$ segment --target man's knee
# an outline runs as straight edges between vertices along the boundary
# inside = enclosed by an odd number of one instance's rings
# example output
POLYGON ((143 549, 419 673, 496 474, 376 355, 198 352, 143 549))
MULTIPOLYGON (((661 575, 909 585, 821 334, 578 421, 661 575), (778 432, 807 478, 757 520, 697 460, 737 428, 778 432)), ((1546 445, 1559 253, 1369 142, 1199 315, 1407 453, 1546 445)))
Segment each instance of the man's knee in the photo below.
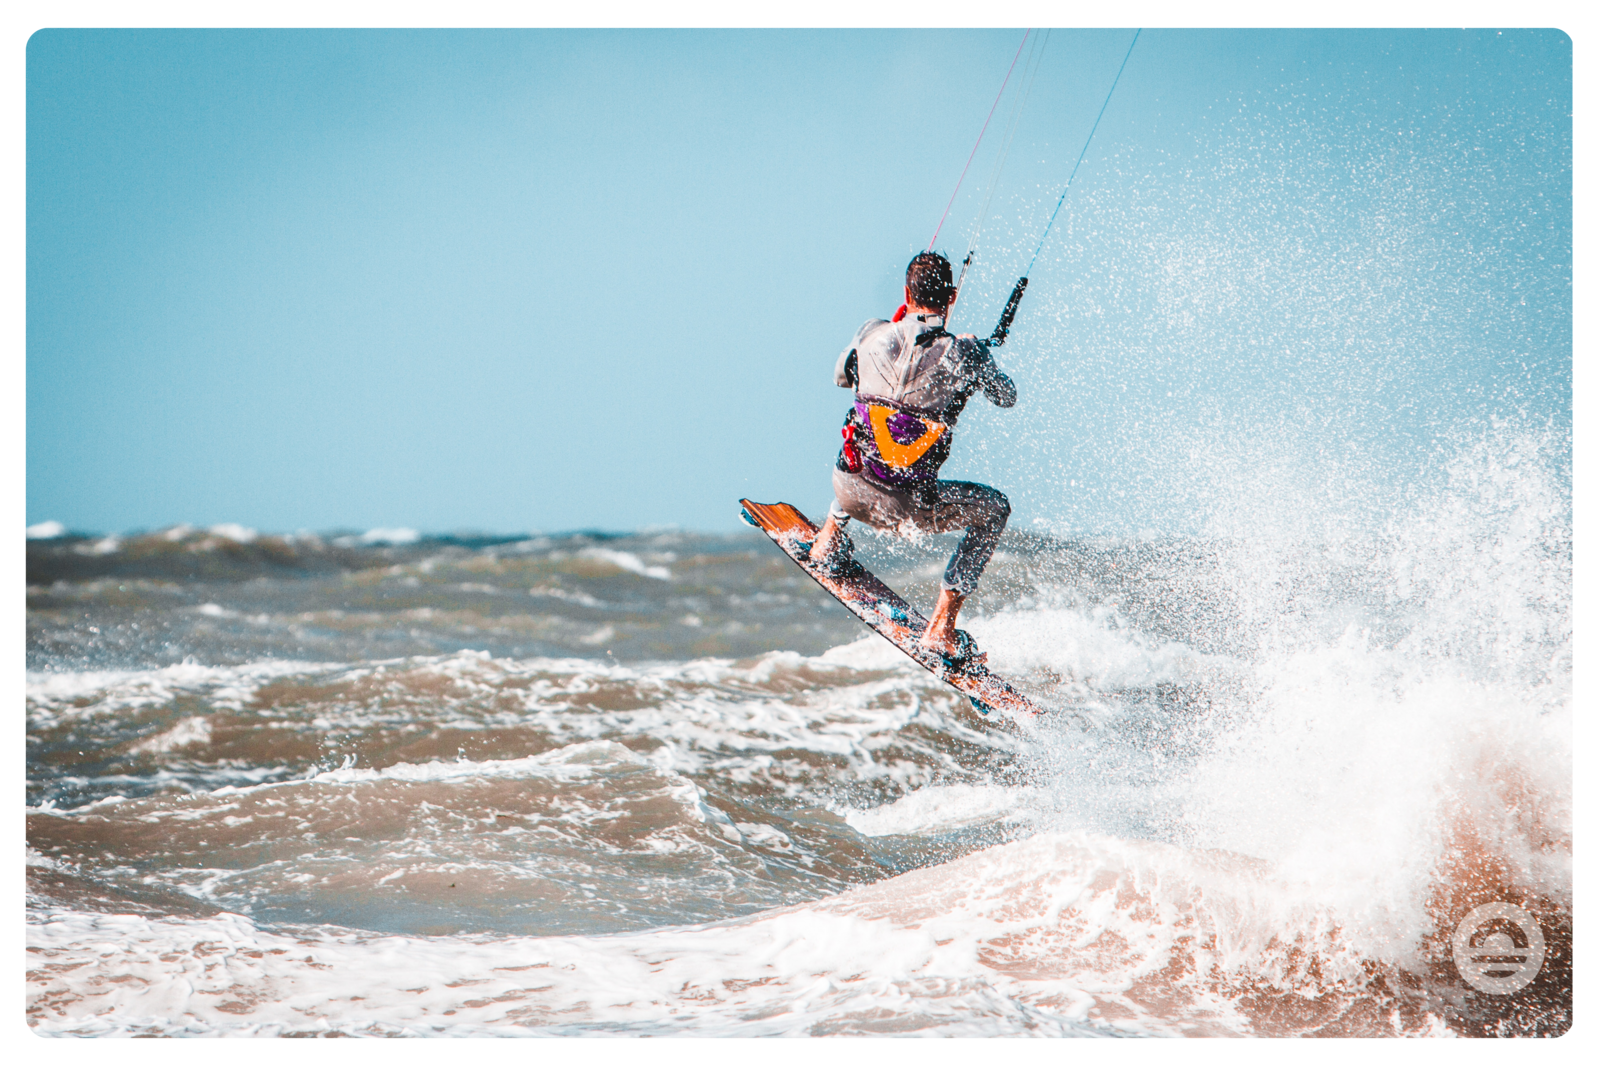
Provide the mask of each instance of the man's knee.
POLYGON ((1011 506, 1007 497, 1004 493, 995 490, 993 505, 995 520, 999 525, 1004 526, 1007 522, 1011 513, 1011 506))

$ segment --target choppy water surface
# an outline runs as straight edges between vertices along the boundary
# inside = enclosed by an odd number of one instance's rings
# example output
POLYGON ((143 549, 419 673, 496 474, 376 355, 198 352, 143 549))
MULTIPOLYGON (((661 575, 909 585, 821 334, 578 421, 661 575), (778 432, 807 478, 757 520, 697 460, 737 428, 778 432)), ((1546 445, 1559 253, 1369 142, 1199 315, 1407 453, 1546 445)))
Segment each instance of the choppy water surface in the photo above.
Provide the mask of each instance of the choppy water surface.
MULTIPOLYGON (((1571 1023, 1571 529, 1567 485, 1549 439, 1520 438, 1467 447, 1383 534, 1334 542, 1227 538, 1119 542, 1010 535, 972 608, 971 629, 1001 670, 1052 711, 1038 723, 988 720, 859 625, 757 535, 638 534, 379 543, 188 529, 28 543, 28 1020, 39 1034, 525 1034, 1556 1035, 1571 1023), (1489 900, 1514 900, 1540 917, 1551 953, 1535 985, 1509 998, 1474 993, 1454 974, 1448 938, 1461 914, 1489 900)), ((916 599, 931 600, 948 542, 901 549, 861 536, 866 562, 916 599)))

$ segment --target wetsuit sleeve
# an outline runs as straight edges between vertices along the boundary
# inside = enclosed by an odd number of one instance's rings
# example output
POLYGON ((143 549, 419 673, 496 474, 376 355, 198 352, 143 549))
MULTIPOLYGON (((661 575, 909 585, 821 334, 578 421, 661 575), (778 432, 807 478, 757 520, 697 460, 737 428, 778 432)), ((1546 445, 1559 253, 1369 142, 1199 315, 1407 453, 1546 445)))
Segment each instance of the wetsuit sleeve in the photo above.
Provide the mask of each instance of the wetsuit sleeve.
POLYGON ((841 354, 836 365, 834 377, 836 385, 841 387, 854 388, 858 381, 857 364, 857 350, 853 347, 841 354))
POLYGON ((991 359, 992 373, 983 381, 983 389, 987 398, 995 405, 1002 408, 1012 407, 1016 403, 1017 393, 1014 382, 994 365, 991 359))
POLYGON ((869 331, 875 326, 881 324, 883 320, 869 320, 858 329, 849 346, 840 356, 836 364, 834 379, 839 387, 855 388, 859 381, 857 347, 869 331))
POLYGON ((1001 371, 995 363, 988 344, 983 341, 964 342, 967 368, 990 402, 1001 408, 1010 408, 1016 403, 1017 391, 1012 379, 1001 371))

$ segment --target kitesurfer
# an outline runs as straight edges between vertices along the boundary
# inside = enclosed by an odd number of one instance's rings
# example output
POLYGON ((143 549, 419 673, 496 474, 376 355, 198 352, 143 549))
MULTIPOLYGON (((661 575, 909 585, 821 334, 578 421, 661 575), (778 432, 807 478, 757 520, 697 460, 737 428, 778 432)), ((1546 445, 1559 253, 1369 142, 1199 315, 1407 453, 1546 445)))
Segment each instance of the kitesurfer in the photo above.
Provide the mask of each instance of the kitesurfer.
POLYGON ((1009 408, 1016 402, 1016 386, 995 364, 987 343, 970 334, 952 335, 945 330, 945 317, 956 296, 950 263, 943 255, 929 251, 912 258, 905 278, 905 304, 891 321, 871 319, 860 328, 836 364, 835 384, 856 390, 843 430, 844 440, 833 475, 834 500, 809 556, 833 575, 847 572, 853 548, 845 528, 853 518, 892 533, 966 531, 945 569, 940 595, 921 643, 955 664, 987 658, 955 624, 959 611, 978 583, 1010 515, 1007 496, 992 487, 972 482, 937 480, 938 469, 948 456, 957 417, 973 393, 979 390, 998 407, 1009 408))

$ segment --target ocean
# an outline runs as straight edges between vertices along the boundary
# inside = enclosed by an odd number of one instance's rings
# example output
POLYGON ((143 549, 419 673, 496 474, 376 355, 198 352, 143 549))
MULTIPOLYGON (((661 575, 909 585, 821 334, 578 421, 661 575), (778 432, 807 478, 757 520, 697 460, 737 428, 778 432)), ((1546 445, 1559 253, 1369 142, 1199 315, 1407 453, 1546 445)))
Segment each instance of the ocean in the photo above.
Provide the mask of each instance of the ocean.
MULTIPOLYGON (((299 1035, 1556 1036, 1572 1024, 1572 532, 1568 442, 1548 434, 1490 435, 1457 453, 1380 528, 1342 536, 1087 536, 1035 526, 1010 531, 963 620, 1001 673, 1048 710, 1035 721, 986 716, 862 627, 756 532, 427 536, 407 530, 277 535, 231 526, 30 538, 27 553, 27 1022, 39 1036, 299 1035), (1536 976, 1513 993, 1484 991, 1462 978, 1452 937, 1471 911, 1510 903, 1537 922, 1545 947, 1536 976)), ((897 541, 860 531, 860 559, 917 604, 931 603, 951 538, 897 541)))

